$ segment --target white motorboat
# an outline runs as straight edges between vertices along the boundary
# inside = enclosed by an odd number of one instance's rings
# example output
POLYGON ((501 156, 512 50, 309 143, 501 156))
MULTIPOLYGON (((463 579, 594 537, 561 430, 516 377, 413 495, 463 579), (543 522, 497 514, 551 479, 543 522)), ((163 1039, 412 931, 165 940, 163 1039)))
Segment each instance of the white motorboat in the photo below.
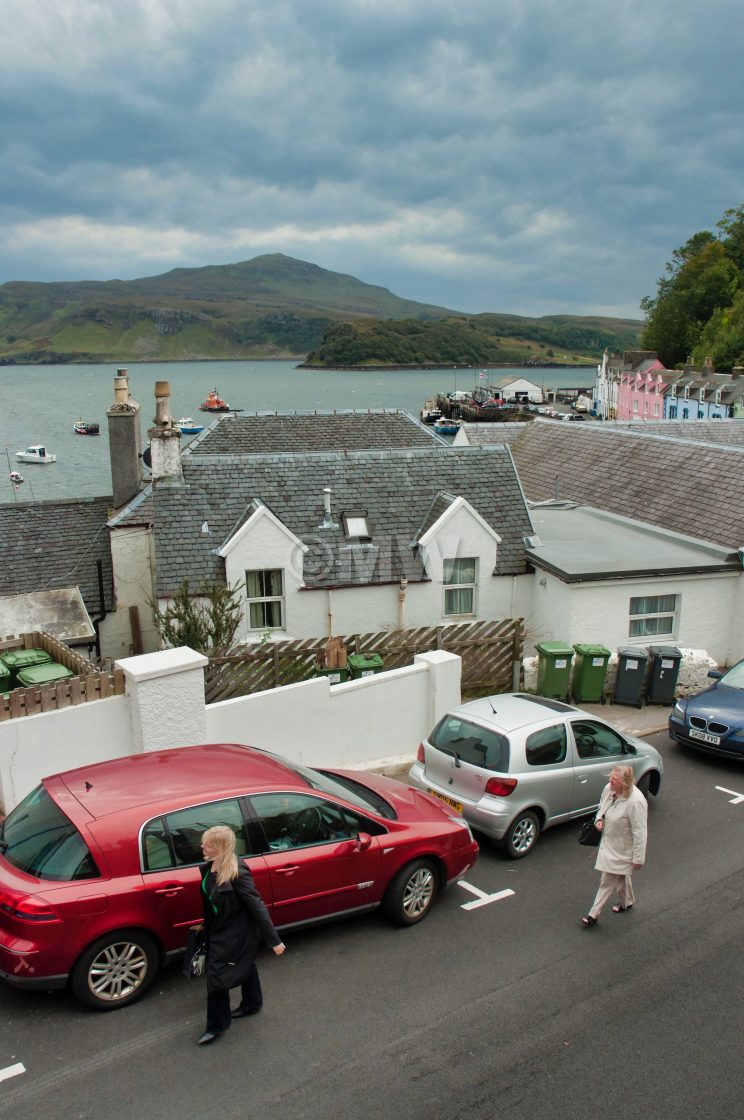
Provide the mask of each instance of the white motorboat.
POLYGON ((44 445, 31 445, 23 451, 16 451, 16 458, 21 461, 28 463, 37 463, 46 464, 56 462, 56 455, 49 453, 44 445))

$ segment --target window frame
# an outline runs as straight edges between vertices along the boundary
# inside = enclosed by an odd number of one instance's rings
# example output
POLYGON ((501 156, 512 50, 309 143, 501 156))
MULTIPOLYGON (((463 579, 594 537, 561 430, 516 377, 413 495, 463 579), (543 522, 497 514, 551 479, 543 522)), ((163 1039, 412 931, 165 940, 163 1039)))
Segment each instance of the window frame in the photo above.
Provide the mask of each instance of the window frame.
POLYGON ((442 607, 443 618, 476 618, 478 607, 477 599, 479 560, 477 556, 460 556, 443 558, 442 575, 442 588, 443 592, 442 607), (471 610, 466 612, 458 611, 447 611, 447 596, 450 591, 466 591, 471 590, 471 610), (473 581, 450 582, 447 578, 447 565, 454 565, 463 562, 472 562, 474 567, 473 581))
POLYGON ((245 569, 246 603, 246 630, 254 633, 266 631, 283 631, 286 627, 285 569, 280 568, 245 569), (250 596, 249 591, 249 575, 264 575, 268 573, 279 573, 281 580, 281 593, 277 595, 250 596), (280 620, 279 624, 273 624, 253 625, 251 619, 251 606, 266 603, 279 603, 280 620))
POLYGON ((635 596, 630 596, 628 608, 628 636, 631 641, 644 641, 649 638, 673 639, 677 636, 681 601, 681 595, 677 593, 667 593, 663 594, 635 596), (664 619, 671 618, 671 629, 668 631, 652 633, 633 633, 633 624, 653 619, 664 619), (657 609, 633 612, 633 603, 642 600, 657 600, 657 609), (661 599, 674 599, 674 605, 671 610, 659 608, 658 604, 661 599))
POLYGON ((372 540, 368 516, 366 510, 356 509, 350 509, 352 510, 342 511, 341 515, 344 533, 347 540, 353 541, 368 542, 372 540), (355 533, 351 531, 351 522, 356 520, 363 522, 365 532, 361 533, 355 533))

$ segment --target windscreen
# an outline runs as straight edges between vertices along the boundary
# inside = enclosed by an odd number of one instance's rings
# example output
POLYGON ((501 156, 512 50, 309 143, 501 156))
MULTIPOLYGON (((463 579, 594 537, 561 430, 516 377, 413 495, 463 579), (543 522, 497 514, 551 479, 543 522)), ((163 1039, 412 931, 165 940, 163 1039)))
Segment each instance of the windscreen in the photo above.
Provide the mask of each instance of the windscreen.
POLYGON ((67 881, 97 877, 99 873, 82 836, 53 800, 43 786, 39 786, 28 795, 9 815, 5 821, 0 842, 0 853, 8 863, 27 874, 46 880, 67 881))

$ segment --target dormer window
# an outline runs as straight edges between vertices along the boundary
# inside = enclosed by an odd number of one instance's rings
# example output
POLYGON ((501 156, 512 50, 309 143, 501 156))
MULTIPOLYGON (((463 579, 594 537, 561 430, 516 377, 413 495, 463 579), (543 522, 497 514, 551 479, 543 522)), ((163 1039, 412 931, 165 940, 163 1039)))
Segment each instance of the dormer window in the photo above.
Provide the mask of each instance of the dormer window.
POLYGON ((676 385, 674 382, 670 387, 670 397, 675 400, 677 396, 676 385))
POLYGON ((721 389, 716 389, 715 392, 715 403, 720 405, 721 401, 721 389))
POLYGON ((705 390, 702 386, 699 390, 699 402, 704 402, 705 400, 705 390))
POLYGON ((685 386, 684 389, 684 399, 687 400, 689 399, 689 386, 685 386))
POLYGON ((358 510, 342 512, 342 520, 344 532, 347 539, 369 541, 371 538, 366 511, 358 510))

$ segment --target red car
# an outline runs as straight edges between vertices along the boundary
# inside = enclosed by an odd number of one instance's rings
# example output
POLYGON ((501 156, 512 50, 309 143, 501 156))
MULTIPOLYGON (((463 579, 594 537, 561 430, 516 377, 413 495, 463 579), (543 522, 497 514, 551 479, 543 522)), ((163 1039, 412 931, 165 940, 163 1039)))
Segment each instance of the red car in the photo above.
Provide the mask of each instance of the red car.
POLYGON ((465 821, 433 797, 376 774, 308 769, 249 747, 231 744, 189 747, 122 758, 48 777, 0 824, 0 975, 14 985, 45 989, 69 986, 81 1002, 100 1011, 122 1007, 140 996, 151 983, 160 964, 184 951, 189 926, 202 917, 199 891, 200 837, 211 825, 226 824, 234 829, 239 849, 278 928, 296 927, 380 907, 397 925, 412 925, 425 917, 439 890, 471 868, 479 850, 465 821))

